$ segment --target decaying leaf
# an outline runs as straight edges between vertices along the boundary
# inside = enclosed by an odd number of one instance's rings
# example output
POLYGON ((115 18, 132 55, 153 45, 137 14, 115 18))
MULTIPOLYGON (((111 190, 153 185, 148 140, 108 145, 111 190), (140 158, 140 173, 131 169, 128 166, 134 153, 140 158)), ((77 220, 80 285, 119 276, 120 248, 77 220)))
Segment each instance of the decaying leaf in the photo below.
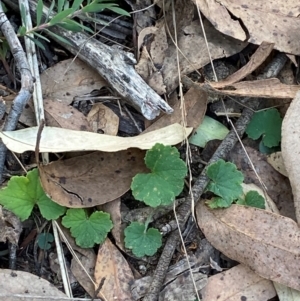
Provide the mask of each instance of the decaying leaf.
MULTIPOLYGON (((275 203, 279 210, 281 215, 291 218, 295 220, 295 215, 293 203, 293 199, 291 186, 289 180, 276 171, 266 160, 266 156, 260 153, 256 150, 250 147, 246 147, 247 152, 251 160, 259 174, 261 180, 267 188, 267 193, 270 197, 275 203)), ((257 178, 242 147, 238 143, 231 152, 230 155, 230 161, 236 164, 243 173, 245 177, 245 183, 253 183, 260 187, 261 187, 261 184, 257 178)))
POLYGON ((93 132, 98 133, 100 129, 104 134, 116 136, 117 135, 119 127, 119 117, 109 108, 103 104, 101 103, 95 103, 87 116, 87 120, 93 132))
POLYGON ((206 237, 214 247, 230 258, 248 266, 262 277, 285 285, 298 290, 300 289, 300 284, 298 280, 300 276, 300 261, 296 259, 300 258, 300 251, 299 247, 300 239, 300 231, 297 224, 292 220, 283 216, 259 209, 245 206, 234 205, 224 210, 211 210, 202 202, 196 206, 196 211, 198 224, 206 237))
POLYGON ((287 177, 288 175, 283 161, 282 154, 281 152, 277 152, 270 154, 267 158, 267 162, 276 170, 283 175, 287 177))
MULTIPOLYGON (((77 131, 52 127, 45 127, 43 130, 40 142, 40 152, 52 152, 85 151, 91 151, 96 150, 110 152, 114 152, 130 148, 150 149, 154 145, 157 143, 162 143, 165 145, 173 145, 181 142, 192 132, 192 128, 185 128, 178 124, 173 124, 158 130, 132 137, 119 137, 82 131, 77 131)), ((0 133, 1 138, 6 147, 12 151, 19 153, 30 150, 34 152, 37 138, 38 127, 33 127, 16 131, 4 132, 0 133)))
POLYGON ((234 83, 238 82, 250 74, 255 70, 264 62, 271 52, 274 46, 274 44, 263 42, 252 56, 247 64, 236 72, 229 76, 224 80, 218 82, 214 82, 210 83, 212 87, 217 88, 222 88, 230 85, 234 83))
POLYGON ((201 11, 210 22, 220 31, 226 35, 244 41, 246 40, 246 34, 249 35, 248 42, 260 45, 264 40, 274 44, 277 50, 288 53, 298 55, 300 54, 300 47, 298 42, 300 38, 300 34, 298 30, 300 25, 300 21, 298 17, 299 13, 299 8, 292 0, 288 0, 283 3, 282 1, 253 1, 241 0, 235 1, 225 0, 221 2, 216 0, 193 0, 199 7, 201 11))
POLYGON ((210 89, 214 92, 223 95, 241 96, 242 97, 246 96, 251 97, 274 98, 290 99, 294 98, 296 94, 300 87, 296 85, 287 85, 282 83, 276 78, 272 78, 270 79, 265 79, 253 81, 244 81, 227 86, 223 90, 218 90, 213 88, 207 83, 203 84, 203 88, 210 89))
POLYGON ((0 269, 0 298, 3 300, 17 300, 26 299, 28 298, 20 298, 16 299, 15 295, 19 295, 30 294, 30 300, 35 301, 40 301, 45 299, 45 295, 50 301, 52 298, 66 298, 68 297, 54 286, 54 285, 42 278, 27 272, 12 270, 4 269, 0 269))
POLYGON ((58 100, 48 99, 44 99, 45 120, 47 125, 55 127, 61 127, 67 129, 86 131, 91 131, 91 127, 90 127, 86 117, 80 112, 78 110, 67 104, 58 100))
POLYGON ((207 95, 205 91, 196 85, 195 85, 186 92, 184 96, 184 106, 181 106, 180 100, 176 96, 172 99, 175 104, 170 104, 174 110, 172 114, 165 114, 157 118, 144 132, 147 132, 159 129, 174 123, 182 123, 183 114, 185 115, 187 126, 197 128, 204 118, 207 107, 207 95))
POLYGON ((100 152, 96 152, 82 156, 64 160, 56 161, 44 166, 40 166, 40 176, 43 188, 52 200, 63 206, 74 208, 92 207, 98 205, 111 201, 121 196, 130 189, 132 178, 138 173, 147 171, 144 162, 145 152, 138 149, 130 149, 128 150, 114 153, 100 152))
POLYGON ((240 265, 234 267, 221 273, 215 275, 208 278, 208 282, 206 286, 201 291, 203 297, 202 301, 210 301, 214 300, 223 301, 246 300, 266 301, 276 296, 276 292, 272 283, 270 280, 264 279, 256 274, 251 269, 244 265, 240 264, 240 265))
POLYGON ((299 137, 300 129, 300 121, 299 117, 300 111, 300 92, 298 92, 293 100, 290 105, 283 120, 282 131, 282 154, 284 163, 292 188, 294 199, 294 203, 296 214, 298 224, 300 224, 300 183, 299 179, 300 173, 300 161, 299 163, 300 143, 299 137))
POLYGON ((130 288, 130 284, 134 279, 132 272, 127 262, 123 256, 120 252, 111 242, 108 238, 104 242, 100 247, 98 253, 95 269, 95 281, 98 286, 95 287, 96 291, 102 280, 103 284, 98 296, 102 298, 104 295, 106 300, 114 300, 131 301, 132 299, 130 288))
POLYGON ((92 91, 98 89, 99 91, 102 87, 107 85, 106 81, 93 69, 79 59, 67 59, 69 60, 62 61, 46 70, 42 73, 41 78, 42 91, 44 96, 51 99, 61 101, 68 105, 72 102, 74 97, 89 93, 92 91))

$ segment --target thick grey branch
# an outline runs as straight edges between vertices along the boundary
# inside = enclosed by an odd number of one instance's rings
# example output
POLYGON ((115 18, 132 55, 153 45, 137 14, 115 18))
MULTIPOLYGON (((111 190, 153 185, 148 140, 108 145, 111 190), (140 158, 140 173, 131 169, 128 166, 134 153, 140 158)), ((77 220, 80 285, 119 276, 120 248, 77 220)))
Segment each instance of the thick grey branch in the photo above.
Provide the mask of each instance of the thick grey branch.
MULTIPOLYGON (((132 54, 128 53, 117 47, 110 47, 94 39, 83 33, 74 33, 59 27, 52 27, 51 31, 69 41, 69 44, 63 43, 61 40, 51 36, 58 43, 75 55, 88 64, 93 68, 97 70, 100 75, 105 78, 115 91, 139 111, 143 114, 145 118, 151 120, 158 116, 161 111, 170 114, 173 110, 153 89, 149 87, 141 77, 135 71, 134 66, 136 62, 132 54)), ((31 14, 35 16, 36 6, 36 0, 29 0, 31 14)), ((17 0, 2 0, 14 9, 16 6, 17 0)), ((44 15, 46 17, 47 9, 43 8, 44 15)))

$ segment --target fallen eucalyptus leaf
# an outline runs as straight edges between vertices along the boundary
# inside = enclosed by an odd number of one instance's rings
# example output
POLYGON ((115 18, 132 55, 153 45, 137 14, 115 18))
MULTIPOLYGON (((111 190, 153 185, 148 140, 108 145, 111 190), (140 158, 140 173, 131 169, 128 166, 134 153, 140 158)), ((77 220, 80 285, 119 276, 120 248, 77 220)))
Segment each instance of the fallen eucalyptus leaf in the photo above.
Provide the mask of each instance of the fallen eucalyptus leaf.
POLYGON ((300 291, 300 284, 298 280, 300 276, 300 251, 299 247, 300 239, 300 231, 296 223, 292 220, 283 216, 255 208, 237 205, 233 205, 226 209, 211 210, 202 202, 196 206, 196 213, 199 226, 207 239, 217 249, 230 258, 248 266, 262 277, 279 283, 300 291))
MULTIPOLYGON (((160 129, 133 137, 120 137, 81 131, 76 131, 67 129, 51 127, 45 127, 42 132, 39 148, 40 152, 49 152, 54 153, 76 151, 96 151, 114 152, 130 148, 149 149, 157 143, 161 143, 165 145, 174 145, 181 142, 192 132, 192 128, 185 128, 176 123, 160 129)), ((28 151, 34 151, 37 137, 38 127, 29 128, 15 131, 0 132, 0 137, 8 149, 14 152, 21 153, 28 151)))

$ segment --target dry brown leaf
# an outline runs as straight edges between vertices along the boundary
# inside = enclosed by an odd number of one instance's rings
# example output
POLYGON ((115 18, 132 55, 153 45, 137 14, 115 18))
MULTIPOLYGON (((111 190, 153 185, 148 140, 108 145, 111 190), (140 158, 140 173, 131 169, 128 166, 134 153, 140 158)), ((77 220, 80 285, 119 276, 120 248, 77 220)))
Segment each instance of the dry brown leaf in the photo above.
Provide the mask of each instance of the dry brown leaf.
MULTIPOLYGON (((287 217, 291 218, 295 220, 295 215, 293 203, 293 199, 291 186, 287 178, 283 176, 274 169, 267 161, 266 155, 260 153, 254 149, 250 147, 246 147, 247 152, 259 175, 262 181, 267 188, 267 192, 270 197, 275 203, 279 210, 281 214, 287 217)), ((243 149, 238 143, 234 148, 230 154, 229 160, 236 164, 238 169, 240 169, 244 175, 245 179, 245 183, 253 183, 260 187, 261 185, 255 174, 243 149)))
POLYGON ((249 268, 241 264, 226 271, 212 276, 208 278, 208 284, 202 289, 201 293, 203 297, 202 301, 210 301, 214 300, 223 301, 238 301, 242 300, 253 301, 265 301, 270 299, 276 296, 276 292, 273 285, 271 281, 264 279, 256 274, 249 268))
MULTIPOLYGON (((208 64, 210 61, 202 31, 199 21, 194 21, 180 31, 178 39, 178 46, 180 50, 185 56, 184 58, 182 54, 179 55, 181 75, 187 74, 208 64)), ((241 51, 246 45, 246 43, 241 42, 219 33, 209 22, 204 22, 204 25, 207 39, 211 53, 212 60, 230 56, 241 51)), ((178 85, 177 50, 173 43, 169 47, 161 70, 168 93, 174 90, 178 85)))
POLYGON ((291 103, 289 108, 283 120, 282 129, 282 144, 281 142, 283 160, 292 188, 294 199, 294 203, 296 216, 298 224, 300 224, 300 181, 299 183, 300 169, 299 157, 300 149, 300 142, 299 137, 300 121, 299 117, 300 113, 300 92, 298 92, 295 97, 291 103))
POLYGON ((168 47, 167 38, 164 26, 164 22, 159 22, 156 27, 148 27, 143 29, 139 35, 138 40, 139 49, 140 49, 146 35, 148 41, 151 34, 153 37, 150 47, 150 53, 148 53, 147 47, 143 45, 141 56, 138 63, 135 67, 136 70, 149 85, 151 87, 160 95, 166 93, 166 88, 164 84, 162 75, 155 66, 161 66, 163 62, 165 56, 165 52, 168 47))
POLYGON ((267 162, 276 170, 283 175, 287 177, 288 177, 288 175, 283 161, 282 154, 281 152, 277 152, 270 154, 267 158, 267 162))
POLYGON ((101 297, 105 296, 105 300, 110 301, 122 300, 123 301, 131 301, 132 299, 130 288, 130 284, 134 279, 132 272, 127 262, 123 256, 120 252, 111 242, 107 237, 105 241, 99 248, 95 269, 95 281, 97 285, 96 290, 103 279, 104 279, 104 283, 98 296, 101 297))
MULTIPOLYGON (((178 124, 173 124, 155 131, 143 134, 133 137, 119 137, 82 131, 77 131, 60 128, 49 127, 45 127, 42 133, 39 148, 40 152, 51 152, 88 151, 98 150, 108 152, 114 152, 130 148, 150 149, 157 143, 162 143, 166 145, 174 145, 182 141, 192 132, 192 128, 185 128, 178 124)), ((30 128, 14 131, 0 132, 0 136, 3 142, 9 150, 19 153, 30 150, 34 151, 35 149, 38 127, 32 127, 30 128)))
POLYGON ((185 115, 187 126, 197 128, 202 121, 204 117, 206 111, 207 105, 207 93, 197 86, 193 86, 188 90, 184 96, 184 109, 181 106, 180 100, 178 100, 176 96, 176 101, 174 105, 172 105, 173 110, 174 110, 172 114, 168 115, 166 114, 160 117, 149 126, 144 132, 152 131, 169 125, 175 123, 182 123, 182 109, 183 111, 185 108, 186 116, 185 115))
POLYGON ((233 205, 227 209, 211 210, 202 202, 196 206, 196 212, 198 224, 205 236, 215 248, 230 258, 248 266, 262 277, 280 283, 298 290, 300 290, 300 284, 298 280, 300 276, 300 261, 298 259, 300 255, 299 242, 300 244, 300 231, 296 223, 292 220, 283 216, 255 208, 237 205, 233 205))
POLYGON ((255 70, 264 62, 271 52, 274 46, 274 44, 263 42, 256 51, 251 57, 251 58, 247 64, 236 72, 231 75, 224 80, 218 82, 214 82, 210 83, 211 86, 216 89, 225 87, 237 82, 241 80, 251 73, 255 70))
POLYGON ((225 95, 240 96, 259 97, 266 98, 270 98, 274 97, 275 98, 290 99, 294 98, 296 94, 300 87, 296 85, 288 85, 281 83, 277 78, 270 78, 272 79, 267 79, 252 81, 243 81, 226 87, 220 90, 215 89, 207 83, 203 84, 204 88, 207 87, 218 93, 225 95))
POLYGON ((22 225, 19 219, 16 215, 9 211, 5 209, 0 205, 0 242, 2 242, 6 243, 7 241, 14 245, 17 245, 22 231, 22 225))
MULTIPOLYGON (((27 104, 22 111, 19 121, 20 122, 25 125, 29 127, 32 127, 37 125, 35 115, 31 105, 30 104, 33 101, 30 101, 28 106, 28 104, 27 104)), ((6 111, 8 114, 10 110, 13 103, 13 100, 9 100, 11 101, 6 101, 6 111)))
MULTIPOLYGON (((142 64, 143 76, 150 77, 151 73, 150 70, 157 72, 157 78, 161 73, 164 85, 159 85, 162 92, 165 87, 168 94, 176 89, 178 85, 178 76, 177 53, 179 54, 180 70, 181 75, 187 74, 204 66, 210 62, 210 60, 199 20, 194 21, 194 5, 192 1, 180 0, 175 3, 176 24, 178 47, 174 45, 175 35, 172 9, 167 10, 164 6, 165 15, 163 22, 157 22, 156 27, 147 28, 140 39, 144 40, 144 36, 152 34, 153 40, 151 44, 145 42, 147 49, 150 49, 149 53, 144 53, 142 57, 143 61, 142 64), (156 68, 154 71, 153 64, 156 68), (150 55, 150 59, 146 56, 150 55)), ((212 60, 230 56, 242 50, 248 44, 219 33, 209 22, 205 21, 204 26, 211 54, 212 60)), ((141 40, 138 45, 142 45, 141 40)))
POLYGON ((44 166, 39 167, 41 182, 46 193, 50 196, 52 200, 63 206, 74 208, 80 208, 97 206, 111 201, 119 197, 129 190, 133 176, 140 172, 146 172, 147 169, 144 163, 145 152, 138 149, 131 149, 114 153, 96 152, 82 156, 64 160, 56 161, 44 166))
POLYGON ((42 73, 41 77, 41 81, 43 96, 50 99, 57 100, 61 101, 68 105, 72 102, 74 97, 89 93, 94 90, 98 89, 99 91, 102 87, 107 86, 106 81, 93 69, 79 59, 67 59, 69 60, 62 61, 46 70, 42 73))
POLYGON ((67 104, 57 100, 48 99, 44 99, 45 119, 47 126, 60 127, 67 129, 86 131, 91 131, 91 127, 90 127, 86 117, 80 112, 78 110, 67 104))
MULTIPOLYGON (((116 245, 125 252, 124 241, 124 227, 122 227, 121 210, 121 200, 122 199, 118 198, 108 203, 106 203, 100 206, 102 210, 110 214, 110 217, 113 223, 113 228, 111 232, 115 240, 116 245)), ((100 210, 101 209, 97 207, 97 209, 99 209, 100 210)))
POLYGON ((34 275, 27 272, 4 269, 0 269, 0 299, 10 301, 23 300, 40 301, 44 301, 46 296, 49 301, 53 298, 67 298, 67 295, 58 290, 54 285, 42 278, 34 275))
POLYGON ((281 1, 254 1, 240 0, 236 1, 226 0, 219 1, 215 0, 193 0, 199 7, 201 11, 205 16, 218 30, 224 34, 243 41, 246 40, 245 34, 249 35, 248 42, 259 45, 264 41, 274 43, 277 50, 288 53, 298 55, 300 54, 300 47, 298 42, 300 38, 300 34, 298 29, 300 26, 300 21, 298 17, 299 13, 299 8, 293 0, 281 1))
POLYGON ((87 120, 89 124, 92 129, 92 131, 98 133, 100 129, 105 134, 114 136, 117 135, 119 127, 119 117, 109 108, 103 104, 101 103, 97 103, 93 105, 93 106, 87 117, 87 120))

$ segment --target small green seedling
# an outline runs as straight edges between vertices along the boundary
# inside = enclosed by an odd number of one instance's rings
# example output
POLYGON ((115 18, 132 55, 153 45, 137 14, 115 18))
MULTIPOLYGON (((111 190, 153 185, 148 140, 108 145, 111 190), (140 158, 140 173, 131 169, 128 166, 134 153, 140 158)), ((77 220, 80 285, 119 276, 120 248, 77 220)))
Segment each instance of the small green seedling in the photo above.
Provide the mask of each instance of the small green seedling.
POLYGON ((26 220, 30 215, 35 205, 39 207, 42 216, 48 220, 52 220, 56 219, 65 213, 66 208, 52 201, 45 193, 41 185, 37 168, 29 171, 26 176, 13 176, 9 181, 7 187, 0 190, 0 204, 17 215, 22 221, 26 220))
POLYGON ((132 253, 137 257, 150 256, 154 255, 158 249, 162 244, 162 236, 160 232, 155 228, 151 228, 147 229, 147 224, 142 224, 137 222, 133 222, 124 230, 125 238, 125 245, 128 249, 132 249, 132 253))
POLYGON ((75 239, 77 245, 83 248, 91 248, 96 244, 103 243, 109 231, 113 228, 113 224, 108 213, 100 211, 95 211, 89 216, 86 210, 81 208, 75 209, 68 209, 66 215, 62 218, 62 223, 66 228, 70 228, 71 234, 75 239))
POLYGON ((259 195, 256 191, 250 191, 243 198, 243 192, 242 185, 244 178, 242 173, 238 171, 236 167, 233 163, 227 162, 223 160, 218 160, 218 161, 208 166, 207 171, 207 175, 211 180, 208 185, 206 189, 214 193, 218 197, 215 197, 211 200, 207 202, 208 206, 213 209, 220 208, 228 208, 233 203, 255 207, 265 209, 265 201, 263 197, 259 195))
POLYGON ((261 111, 254 114, 246 130, 247 135, 252 139, 256 140, 262 136, 262 141, 265 146, 269 148, 275 147, 279 145, 281 141, 281 133, 282 119, 277 109, 272 108, 267 110, 261 111))
MULTIPOLYGON (((187 168, 185 162, 180 159, 180 155, 177 148, 157 143, 146 153, 145 160, 146 165, 150 170, 151 172, 147 174, 137 174, 133 179, 131 187, 134 198, 145 203, 152 207, 157 207, 161 205, 170 205, 182 191, 184 186, 184 179, 187 174, 187 168)), ((130 249, 132 249, 133 254, 140 258, 145 255, 152 256, 162 244, 162 240, 160 232, 154 228, 150 228, 147 230, 150 217, 149 217, 146 223, 142 224, 135 222, 131 223, 125 230, 125 246, 130 249)))
POLYGON ((51 244, 54 240, 54 238, 52 234, 50 233, 39 233, 37 237, 37 241, 39 248, 41 248, 43 250, 49 250, 51 248, 51 244))
POLYGON ((175 147, 167 146, 157 143, 151 149, 147 151, 145 158, 145 165, 152 171, 147 174, 137 174, 133 179, 131 186, 132 192, 135 199, 145 202, 148 205, 152 207, 156 207, 160 205, 170 205, 182 191, 184 186, 184 179, 187 174, 187 168, 185 162, 180 159, 180 155, 178 151, 175 147))

